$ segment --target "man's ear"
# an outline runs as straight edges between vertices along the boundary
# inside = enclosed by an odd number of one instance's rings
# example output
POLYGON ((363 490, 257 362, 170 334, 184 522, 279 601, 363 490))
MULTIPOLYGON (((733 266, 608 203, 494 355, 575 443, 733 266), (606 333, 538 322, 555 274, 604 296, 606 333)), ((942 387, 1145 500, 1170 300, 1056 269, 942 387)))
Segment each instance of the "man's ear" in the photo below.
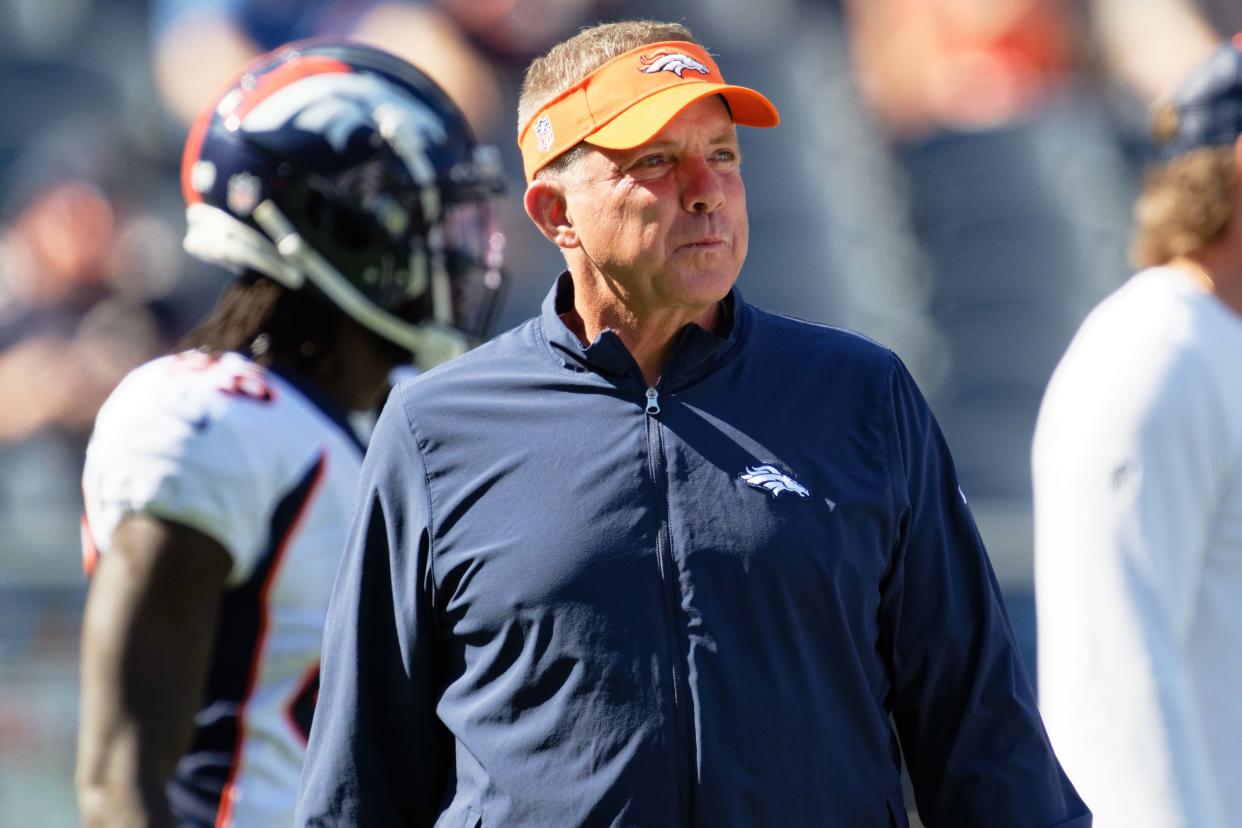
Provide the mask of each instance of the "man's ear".
POLYGON ((567 205, 563 187, 557 180, 549 179, 534 179, 527 187, 524 198, 524 205, 528 215, 543 235, 559 247, 566 249, 579 247, 578 235, 568 214, 567 205))

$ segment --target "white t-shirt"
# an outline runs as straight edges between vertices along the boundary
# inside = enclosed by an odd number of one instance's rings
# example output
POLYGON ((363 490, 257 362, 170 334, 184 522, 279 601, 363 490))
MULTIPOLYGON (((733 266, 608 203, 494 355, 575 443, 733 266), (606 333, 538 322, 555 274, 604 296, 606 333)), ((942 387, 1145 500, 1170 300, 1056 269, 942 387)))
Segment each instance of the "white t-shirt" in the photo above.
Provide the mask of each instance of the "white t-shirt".
POLYGON ((1187 826, 1213 828, 1242 824, 1242 319, 1177 270, 1158 268, 1140 272, 1088 316, 1053 375, 1041 409, 1034 442, 1035 550, 1040 705, 1056 752, 1101 827, 1187 826))
POLYGON ((234 561, 222 599, 220 629, 204 706, 197 716, 195 746, 180 764, 168 792, 178 819, 185 823, 246 826, 291 825, 310 715, 317 689, 320 646, 328 598, 347 537, 363 452, 339 411, 310 399, 314 393, 233 353, 215 358, 193 351, 156 360, 133 371, 101 408, 87 454, 83 485, 86 508, 84 543, 88 554, 108 554, 115 528, 126 514, 145 513, 193 527, 219 541, 234 561))

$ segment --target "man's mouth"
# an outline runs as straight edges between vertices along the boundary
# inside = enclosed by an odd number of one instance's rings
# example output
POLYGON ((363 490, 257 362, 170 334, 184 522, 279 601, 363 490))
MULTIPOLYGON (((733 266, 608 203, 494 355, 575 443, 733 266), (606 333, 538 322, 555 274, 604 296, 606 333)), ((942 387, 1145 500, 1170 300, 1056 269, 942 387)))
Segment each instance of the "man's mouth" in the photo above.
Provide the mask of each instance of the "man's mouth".
POLYGON ((723 238, 716 236, 705 236, 679 245, 679 249, 695 251, 704 250, 719 249, 725 247, 725 242, 723 238))

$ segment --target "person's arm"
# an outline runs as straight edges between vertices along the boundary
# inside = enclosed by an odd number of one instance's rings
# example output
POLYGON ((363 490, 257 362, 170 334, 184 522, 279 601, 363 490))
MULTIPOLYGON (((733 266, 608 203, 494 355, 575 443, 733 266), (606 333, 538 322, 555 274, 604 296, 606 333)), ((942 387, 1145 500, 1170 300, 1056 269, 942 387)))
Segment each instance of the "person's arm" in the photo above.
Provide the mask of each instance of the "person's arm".
POLYGON ((219 596, 231 566, 230 556, 218 542, 193 529, 143 514, 125 518, 114 532, 110 552, 101 558, 93 574, 84 613, 81 652, 80 720, 76 783, 84 826, 173 826, 164 786, 192 736, 194 715, 200 704, 215 638, 219 596))
POLYGON ((894 359, 885 416, 888 423, 889 465, 893 487, 895 539, 888 573, 881 586, 881 655, 886 659, 891 686, 889 701, 914 788, 921 818, 929 828, 1005 825, 1010 828, 1090 825, 1091 817, 1053 754, 982 542, 959 486, 949 451, 927 405, 904 367, 894 359))
POLYGON ((1192 0, 1147 0, 1137 3, 1127 0, 1091 0, 1087 5, 1091 18, 1093 33, 1102 53, 1107 68, 1134 91, 1145 105, 1150 106, 1170 94, 1194 68, 1218 47, 1222 39, 1221 34, 1214 31, 1192 0))
POLYGON ((297 826, 428 826, 434 823, 442 803, 452 761, 450 737, 435 714, 439 683, 431 562, 431 518, 426 471, 403 405, 400 385, 390 396, 369 442, 350 536, 334 585, 325 628, 320 689, 310 737, 295 820, 297 826))

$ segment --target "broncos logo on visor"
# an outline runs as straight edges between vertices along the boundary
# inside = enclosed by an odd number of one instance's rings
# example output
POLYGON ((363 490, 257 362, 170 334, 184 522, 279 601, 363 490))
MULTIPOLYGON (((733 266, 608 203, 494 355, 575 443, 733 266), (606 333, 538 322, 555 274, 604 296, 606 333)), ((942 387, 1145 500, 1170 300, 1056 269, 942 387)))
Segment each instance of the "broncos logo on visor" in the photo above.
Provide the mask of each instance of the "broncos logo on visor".
POLYGON ((795 480, 772 465, 765 464, 747 468, 745 472, 739 475, 739 479, 748 485, 768 492, 774 499, 784 492, 791 492, 804 499, 810 497, 810 491, 795 480))
POLYGON ((640 57, 641 72, 648 74, 655 74, 662 71, 671 72, 681 79, 687 69, 705 75, 709 74, 709 69, 702 63, 687 55, 675 52, 673 53, 662 53, 649 57, 640 57))

